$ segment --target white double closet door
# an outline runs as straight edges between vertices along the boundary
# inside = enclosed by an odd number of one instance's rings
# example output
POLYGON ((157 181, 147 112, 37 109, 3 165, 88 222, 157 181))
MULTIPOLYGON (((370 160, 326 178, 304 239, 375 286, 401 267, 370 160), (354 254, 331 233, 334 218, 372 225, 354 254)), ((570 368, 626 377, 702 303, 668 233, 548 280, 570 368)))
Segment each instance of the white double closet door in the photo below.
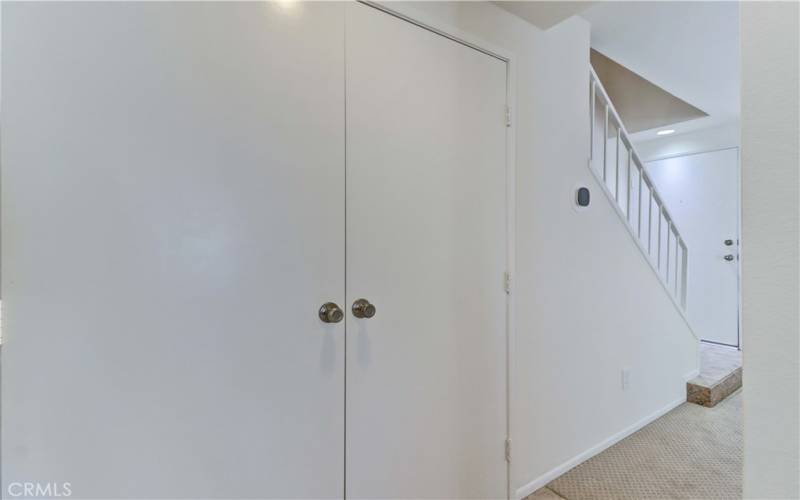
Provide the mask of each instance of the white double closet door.
POLYGON ((12 5, 4 9, 4 190, 12 194, 3 200, 5 281, 28 286, 3 288, 10 306, 3 362, 5 389, 4 450, 27 450, 3 455, 4 478, 64 478, 78 497, 96 497, 503 498, 508 494, 504 442, 507 430, 507 300, 503 278, 507 267, 506 62, 367 5, 352 3, 84 3, 12 5), (340 323, 322 323, 316 312, 325 301, 337 303, 346 314, 340 323), (349 310, 362 297, 378 310, 373 318, 359 320, 349 310))

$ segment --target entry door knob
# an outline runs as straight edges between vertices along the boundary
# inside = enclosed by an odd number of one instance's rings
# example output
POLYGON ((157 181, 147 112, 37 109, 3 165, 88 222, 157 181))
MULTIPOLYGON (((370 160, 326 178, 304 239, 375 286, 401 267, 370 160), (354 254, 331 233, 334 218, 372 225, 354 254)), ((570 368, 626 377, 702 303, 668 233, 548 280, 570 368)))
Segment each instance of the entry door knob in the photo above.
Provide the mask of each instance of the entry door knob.
POLYGON ((321 306, 318 313, 319 317, 323 322, 328 323, 336 323, 340 322, 344 318, 344 314, 340 307, 336 304, 332 302, 327 302, 321 306))
POLYGON ((355 317, 360 318, 372 318, 376 314, 376 310, 375 306, 365 299, 362 298, 355 301, 352 306, 352 312, 355 317))
POLYGON ((733 261, 734 259, 734 255, 730 254, 728 254, 724 256, 724 259, 727 261, 733 261))

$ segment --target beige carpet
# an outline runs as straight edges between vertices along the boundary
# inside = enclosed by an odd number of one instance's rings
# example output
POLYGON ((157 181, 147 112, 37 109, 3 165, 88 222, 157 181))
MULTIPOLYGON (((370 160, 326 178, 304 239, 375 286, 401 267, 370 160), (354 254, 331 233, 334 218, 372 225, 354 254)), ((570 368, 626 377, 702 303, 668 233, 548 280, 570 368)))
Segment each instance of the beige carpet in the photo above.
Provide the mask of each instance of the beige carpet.
POLYGON ((739 499, 742 495, 742 398, 740 390, 711 409, 688 403, 684 404, 600 454, 574 468, 549 484, 548 488, 567 500, 684 499, 739 499))

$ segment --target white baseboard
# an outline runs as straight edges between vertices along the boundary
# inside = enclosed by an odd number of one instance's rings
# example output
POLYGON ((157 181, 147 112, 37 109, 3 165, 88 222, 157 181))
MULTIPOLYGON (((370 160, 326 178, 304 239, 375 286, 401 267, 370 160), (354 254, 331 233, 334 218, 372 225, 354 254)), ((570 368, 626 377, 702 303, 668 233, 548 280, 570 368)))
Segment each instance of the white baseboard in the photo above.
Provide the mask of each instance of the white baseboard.
POLYGON ((539 489, 545 486, 550 482, 581 463, 589 459, 610 447, 685 402, 685 396, 670 403, 662 408, 640 420, 618 433, 613 435, 607 439, 558 466, 516 490, 516 499, 522 499, 539 489))

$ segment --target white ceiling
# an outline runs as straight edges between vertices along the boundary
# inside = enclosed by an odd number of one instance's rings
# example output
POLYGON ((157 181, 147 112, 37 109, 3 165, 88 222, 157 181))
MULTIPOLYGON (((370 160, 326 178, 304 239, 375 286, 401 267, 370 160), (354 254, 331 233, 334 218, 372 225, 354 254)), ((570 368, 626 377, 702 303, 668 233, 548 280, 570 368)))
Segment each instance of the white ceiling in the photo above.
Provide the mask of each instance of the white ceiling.
POLYGON ((592 3, 588 1, 573 1, 563 0, 561 1, 493 1, 494 4, 524 19, 542 29, 547 29, 564 20, 587 9, 592 3))
MULTIPOLYGON (((663 2, 609 2, 595 3, 580 15, 592 24, 592 47, 672 94, 709 114, 708 117, 669 126, 681 133, 738 122, 740 112, 739 19, 739 2, 728 1, 688 2, 677 1, 663 2)), ((640 141, 655 138, 655 129, 634 134, 632 139, 640 141)))

